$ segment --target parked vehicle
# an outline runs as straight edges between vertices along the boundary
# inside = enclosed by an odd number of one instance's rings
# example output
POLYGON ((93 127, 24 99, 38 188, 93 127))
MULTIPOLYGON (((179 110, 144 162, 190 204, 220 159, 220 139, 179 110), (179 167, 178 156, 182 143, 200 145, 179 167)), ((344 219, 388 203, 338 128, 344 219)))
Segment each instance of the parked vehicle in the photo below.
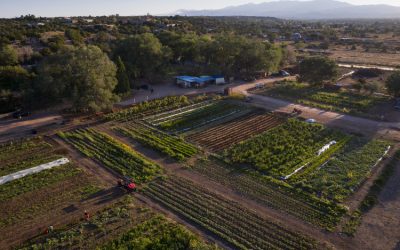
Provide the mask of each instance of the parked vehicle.
POLYGON ((125 188, 128 192, 132 192, 136 191, 136 185, 130 177, 126 177, 126 175, 124 178, 119 180, 118 182, 118 186, 121 187, 125 188))
POLYGON ((22 117, 25 117, 30 115, 31 113, 27 111, 25 111, 19 110, 15 112, 11 115, 16 119, 22 119, 22 117))

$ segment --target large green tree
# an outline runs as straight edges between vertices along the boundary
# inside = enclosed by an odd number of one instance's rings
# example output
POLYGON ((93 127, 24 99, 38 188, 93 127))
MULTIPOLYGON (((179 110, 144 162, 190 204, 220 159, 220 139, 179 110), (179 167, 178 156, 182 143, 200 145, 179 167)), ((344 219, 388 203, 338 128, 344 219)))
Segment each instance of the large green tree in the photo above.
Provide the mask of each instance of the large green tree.
POLYGON ((389 76, 389 77, 386 82, 386 86, 388 90, 389 93, 395 97, 400 97, 400 71, 398 71, 389 76))
POLYGON ((75 109, 81 111, 98 111, 111 109, 113 104, 120 99, 113 92, 117 84, 116 74, 117 70, 115 64, 96 46, 84 47, 65 49, 54 55, 48 57, 38 66, 38 78, 36 82, 36 88, 40 95, 50 101, 57 102, 66 99, 71 101, 75 109))
POLYGON ((5 45, 0 47, 0 66, 13 66, 18 64, 18 55, 15 49, 10 45, 5 45))
POLYGON ((115 55, 121 57, 126 67, 128 74, 131 79, 139 79, 144 78, 150 81, 154 81, 162 77, 167 73, 169 62, 172 56, 171 48, 162 45, 158 38, 152 34, 148 33, 143 33, 145 34, 136 35, 120 42, 115 51, 115 55))
POLYGON ((117 71, 117 77, 118 83, 115 89, 115 92, 118 94, 125 94, 129 93, 131 89, 130 86, 130 82, 128 76, 126 72, 126 68, 121 58, 118 56, 116 61, 117 71))
POLYGON ((0 90, 6 90, 19 91, 23 85, 24 86, 30 79, 32 75, 25 69, 20 66, 0 66, 0 90))
POLYGON ((299 66, 300 76, 301 81, 304 81, 314 85, 322 84, 324 81, 335 80, 338 75, 338 68, 336 62, 326 57, 309 57, 300 62, 299 66))

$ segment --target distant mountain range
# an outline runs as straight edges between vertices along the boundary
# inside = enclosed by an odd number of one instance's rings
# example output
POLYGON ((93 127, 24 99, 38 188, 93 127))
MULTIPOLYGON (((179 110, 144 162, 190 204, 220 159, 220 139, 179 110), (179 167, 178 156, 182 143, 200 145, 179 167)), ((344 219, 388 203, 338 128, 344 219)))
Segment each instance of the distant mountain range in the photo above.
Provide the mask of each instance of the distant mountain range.
POLYGON ((249 16, 272 17, 290 19, 346 19, 350 18, 354 19, 371 18, 377 19, 384 18, 400 18, 400 7, 380 4, 378 5, 353 5, 348 3, 332 0, 293 1, 285 0, 268 2, 257 4, 252 3, 243 5, 226 7, 226 8, 215 10, 181 10, 176 12, 177 15, 196 16, 249 16))

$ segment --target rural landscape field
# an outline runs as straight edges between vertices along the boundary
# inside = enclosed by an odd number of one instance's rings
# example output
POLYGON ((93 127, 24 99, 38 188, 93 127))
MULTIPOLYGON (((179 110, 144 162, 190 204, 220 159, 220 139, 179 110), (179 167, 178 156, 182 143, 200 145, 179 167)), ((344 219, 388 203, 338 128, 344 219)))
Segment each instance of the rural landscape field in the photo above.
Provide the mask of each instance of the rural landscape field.
POLYGON ((275 1, 262 3, 237 1, 237 5, 228 7, 226 3, 160 3, 139 1, 135 6, 123 0, 93 4, 61 1, 38 0, 36 4, 5 0, 0 9, 0 249, 109 249, 158 250, 279 249, 400 250, 400 21, 400 7, 393 5, 359 5, 350 0, 275 1), (119 14, 108 13, 118 9, 119 14))

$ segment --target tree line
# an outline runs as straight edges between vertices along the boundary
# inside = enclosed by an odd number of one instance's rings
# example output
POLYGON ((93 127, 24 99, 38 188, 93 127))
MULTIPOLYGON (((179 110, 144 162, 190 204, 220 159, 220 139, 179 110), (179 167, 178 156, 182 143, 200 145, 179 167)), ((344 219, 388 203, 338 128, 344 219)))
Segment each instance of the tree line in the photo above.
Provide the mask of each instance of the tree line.
POLYGON ((143 80, 152 83, 161 82, 178 74, 220 74, 230 77, 245 77, 253 75, 260 71, 267 72, 272 72, 278 69, 284 62, 284 48, 261 41, 247 38, 243 36, 231 34, 222 34, 215 36, 200 36, 193 33, 181 34, 174 32, 163 32, 157 35, 150 33, 138 34, 109 43, 109 51, 105 52, 96 45, 87 45, 79 32, 69 30, 64 34, 73 43, 68 45, 63 37, 55 37, 49 43, 48 51, 32 68, 22 67, 19 62, 17 52, 12 45, 3 45, 0 49, 0 81, 1 97, 3 102, 13 103, 13 93, 18 92, 21 104, 43 107, 47 105, 69 101, 77 111, 97 111, 110 109, 120 96, 130 92, 131 88, 143 80))

